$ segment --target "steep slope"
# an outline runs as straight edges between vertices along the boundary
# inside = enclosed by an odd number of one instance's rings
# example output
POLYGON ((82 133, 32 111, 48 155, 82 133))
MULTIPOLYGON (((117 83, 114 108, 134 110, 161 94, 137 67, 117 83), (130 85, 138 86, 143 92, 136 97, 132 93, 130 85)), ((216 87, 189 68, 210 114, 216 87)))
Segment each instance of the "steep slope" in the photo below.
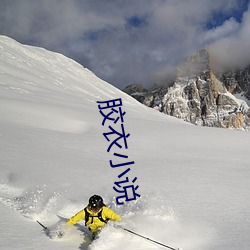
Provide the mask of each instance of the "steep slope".
POLYGON ((59 219, 57 215, 67 218, 82 209, 88 201, 89 196, 95 193, 102 195, 107 205, 123 216, 122 225, 136 232, 173 247, 181 247, 186 250, 239 249, 248 250, 250 245, 248 220, 250 208, 249 195, 250 186, 249 157, 249 134, 241 131, 214 129, 194 126, 146 107, 102 80, 80 65, 61 55, 38 48, 22 45, 6 37, 0 37, 0 196, 1 228, 0 246, 4 249, 44 249, 137 250, 162 249, 161 247, 108 225, 102 232, 99 239, 91 244, 85 235, 86 229, 82 223, 68 231, 62 240, 50 240, 35 221, 39 219, 51 228, 55 226, 59 219), (131 134, 128 138, 128 149, 114 146, 111 152, 106 152, 110 143, 102 134, 109 131, 108 125, 113 126, 113 120, 102 126, 103 118, 99 112, 97 101, 103 101, 120 98, 123 102, 125 132, 131 134), (110 161, 121 163, 119 158, 114 158, 113 152, 127 154, 129 161, 135 161, 128 176, 131 181, 135 176, 140 198, 117 205, 116 198, 119 194, 113 190, 114 182, 119 180, 119 176, 125 167, 110 168, 110 161))

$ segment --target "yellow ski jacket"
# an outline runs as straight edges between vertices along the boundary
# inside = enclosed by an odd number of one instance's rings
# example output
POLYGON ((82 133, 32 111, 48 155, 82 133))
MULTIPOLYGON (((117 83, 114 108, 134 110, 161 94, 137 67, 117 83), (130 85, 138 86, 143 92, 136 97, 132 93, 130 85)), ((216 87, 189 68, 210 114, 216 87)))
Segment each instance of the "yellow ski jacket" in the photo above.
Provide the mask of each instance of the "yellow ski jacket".
MULTIPOLYGON (((85 222, 88 227, 92 233, 94 233, 104 226, 106 223, 102 221, 98 218, 98 214, 102 211, 101 216, 104 221, 110 220, 115 221, 121 221, 121 217, 109 208, 105 206, 103 206, 98 212, 94 212, 89 209, 88 207, 86 208, 88 213, 89 213, 89 217, 88 221, 85 222)), ((73 225, 80 221, 81 220, 85 220, 85 213, 84 209, 83 209, 73 216, 67 221, 67 224, 69 224, 73 225)))

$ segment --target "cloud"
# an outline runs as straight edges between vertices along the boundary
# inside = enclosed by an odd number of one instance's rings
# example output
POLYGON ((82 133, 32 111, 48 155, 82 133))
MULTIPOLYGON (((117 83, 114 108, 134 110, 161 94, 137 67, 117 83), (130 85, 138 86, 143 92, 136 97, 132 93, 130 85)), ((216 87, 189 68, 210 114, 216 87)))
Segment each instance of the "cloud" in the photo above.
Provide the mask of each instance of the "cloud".
MULTIPOLYGON (((238 26, 229 33, 220 39, 215 40, 214 42, 210 44, 210 50, 213 54, 217 63, 224 65, 226 67, 242 67, 246 66, 250 64, 250 58, 249 54, 250 48, 250 9, 243 14, 242 22, 237 24, 238 26)), ((220 29, 227 29, 226 26, 228 24, 224 24, 220 29)))
POLYGON ((216 26, 218 27, 208 30, 204 31, 204 32, 200 39, 200 43, 203 44, 210 44, 214 42, 218 41, 226 37, 230 36, 238 31, 240 27, 240 25, 233 17, 228 20, 224 21, 224 23, 220 26, 216 26))
MULTIPOLYGON (((244 45, 243 48, 248 49, 247 44, 244 39, 249 39, 249 15, 247 11, 241 22, 232 15, 242 7, 237 0, 199 0, 182 0, 178 1, 172 0, 124 0, 74 0, 70 1, 64 0, 51 0, 37 1, 29 0, 15 1, 1 0, 0 5, 0 33, 14 38, 21 42, 41 46, 64 54, 76 60, 105 80, 121 88, 131 83, 142 83, 147 87, 155 82, 164 80, 168 72, 183 59, 199 49, 212 44, 214 51, 220 52, 224 46, 230 48, 240 44, 244 45), (226 20, 219 24, 214 18, 220 15, 226 20), (208 29, 208 24, 213 22, 213 29, 208 29)), ((226 56, 221 52, 222 56, 226 56)))

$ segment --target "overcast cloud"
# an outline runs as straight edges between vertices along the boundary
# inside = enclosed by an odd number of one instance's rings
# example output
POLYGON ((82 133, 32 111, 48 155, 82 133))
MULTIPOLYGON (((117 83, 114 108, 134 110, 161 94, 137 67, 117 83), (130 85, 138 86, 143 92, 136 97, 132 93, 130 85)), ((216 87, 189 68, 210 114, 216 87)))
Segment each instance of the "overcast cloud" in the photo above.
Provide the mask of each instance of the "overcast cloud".
POLYGON ((131 83, 141 83, 148 87, 157 81, 164 79, 171 68, 175 66, 184 58, 201 48, 210 46, 221 62, 226 63, 250 63, 250 11, 247 7, 249 0, 142 0, 45 0, 38 1, 30 0, 0 0, 0 33, 11 37, 23 43, 40 46, 55 51, 60 52, 76 60, 94 72, 98 76, 116 86, 122 88, 131 83))

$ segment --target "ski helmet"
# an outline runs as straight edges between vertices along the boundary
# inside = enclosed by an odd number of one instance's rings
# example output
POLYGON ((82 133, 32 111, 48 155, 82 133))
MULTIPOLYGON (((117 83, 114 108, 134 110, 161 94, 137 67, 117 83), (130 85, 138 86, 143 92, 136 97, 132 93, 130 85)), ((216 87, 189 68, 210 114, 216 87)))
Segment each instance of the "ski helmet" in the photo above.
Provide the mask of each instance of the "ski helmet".
POLYGON ((98 195, 94 195, 90 197, 89 201, 89 205, 91 209, 95 210, 99 210, 104 205, 102 197, 98 195))

